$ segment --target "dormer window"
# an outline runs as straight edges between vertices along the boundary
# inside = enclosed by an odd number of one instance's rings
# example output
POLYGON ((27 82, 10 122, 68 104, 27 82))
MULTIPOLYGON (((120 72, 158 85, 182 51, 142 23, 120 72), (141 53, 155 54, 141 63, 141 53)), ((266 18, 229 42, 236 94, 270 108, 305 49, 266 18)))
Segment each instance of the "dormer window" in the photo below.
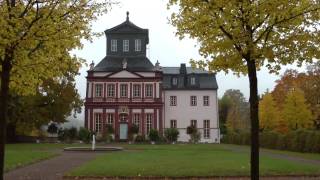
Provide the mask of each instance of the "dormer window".
POLYGON ((129 40, 123 40, 123 52, 129 52, 129 40))
POLYGON ((117 50, 117 40, 116 39, 112 39, 111 42, 111 50, 112 52, 116 52, 117 50))
POLYGON ((178 79, 175 77, 173 77, 172 80, 172 84, 176 86, 178 83, 178 79))
POLYGON ((135 39, 135 51, 141 51, 141 39, 135 39))
POLYGON ((195 85, 195 77, 191 77, 190 81, 191 85, 195 85))

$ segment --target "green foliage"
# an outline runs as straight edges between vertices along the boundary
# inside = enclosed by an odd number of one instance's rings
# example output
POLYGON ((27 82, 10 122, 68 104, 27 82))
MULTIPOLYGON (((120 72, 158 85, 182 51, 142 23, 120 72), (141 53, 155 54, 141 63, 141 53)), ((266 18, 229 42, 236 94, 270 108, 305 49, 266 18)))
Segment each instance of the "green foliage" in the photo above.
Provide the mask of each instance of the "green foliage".
POLYGON ((114 134, 114 129, 112 125, 108 124, 106 126, 106 132, 109 134, 114 134))
POLYGON ((139 134, 135 137, 134 142, 137 143, 141 143, 145 142, 145 137, 143 135, 139 134))
POLYGON ((174 128, 167 128, 169 129, 165 129, 164 133, 165 137, 167 140, 167 141, 172 142, 176 142, 178 138, 179 134, 179 133, 178 129, 174 128))
POLYGON ((158 142, 157 141, 159 140, 159 134, 158 130, 155 129, 151 129, 148 135, 150 141, 158 142))
POLYGON ((78 139, 78 132, 77 128, 73 127, 69 128, 62 129, 59 129, 58 134, 58 138, 60 141, 64 141, 71 142, 77 139, 78 139))
MULTIPOLYGON (((274 131, 265 131, 260 133, 260 139, 261 139, 260 143, 261 147, 273 149, 286 150, 292 151, 303 152, 320 153, 320 131, 302 130, 298 130, 296 131, 292 131, 286 134, 282 134, 274 131)), ((237 133, 233 132, 223 136, 221 142, 226 143, 244 145, 250 145, 250 134, 245 132, 241 132, 237 133)))
POLYGON ((54 123, 52 123, 48 126, 47 131, 48 133, 53 134, 57 133, 58 132, 58 128, 56 124, 54 123))
POLYGON ((191 125, 187 127, 187 134, 190 135, 194 133, 195 132, 197 132, 197 128, 194 126, 191 125))
POLYGON ((87 143, 89 143, 91 139, 91 135, 92 136, 90 132, 87 128, 81 127, 79 131, 79 139, 84 142, 87 143))
POLYGON ((139 126, 135 125, 137 124, 132 124, 132 125, 129 131, 131 134, 138 134, 139 132, 139 126))

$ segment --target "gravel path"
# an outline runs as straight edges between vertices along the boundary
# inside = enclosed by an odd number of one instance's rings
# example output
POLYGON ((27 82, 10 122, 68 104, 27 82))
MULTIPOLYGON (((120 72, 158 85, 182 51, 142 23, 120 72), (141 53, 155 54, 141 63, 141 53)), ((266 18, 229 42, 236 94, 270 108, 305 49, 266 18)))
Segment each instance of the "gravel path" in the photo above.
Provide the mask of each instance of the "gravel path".
POLYGON ((76 167, 96 157, 97 153, 87 152, 62 152, 62 154, 56 157, 36 163, 10 171, 4 175, 4 180, 61 180, 63 175, 67 172, 76 167))

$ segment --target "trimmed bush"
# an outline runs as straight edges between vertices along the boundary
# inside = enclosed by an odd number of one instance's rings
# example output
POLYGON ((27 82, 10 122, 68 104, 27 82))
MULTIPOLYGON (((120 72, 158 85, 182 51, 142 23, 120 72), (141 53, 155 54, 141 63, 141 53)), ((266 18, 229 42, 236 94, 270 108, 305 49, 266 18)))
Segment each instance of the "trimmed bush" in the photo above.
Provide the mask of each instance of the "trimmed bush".
POLYGON ((139 134, 135 137, 134 142, 137 143, 141 143, 145 142, 145 137, 143 135, 139 134))
MULTIPOLYGON (((270 131, 261 132, 259 136, 260 136, 260 146, 264 148, 284 150, 303 152, 320 153, 320 132, 312 130, 303 130, 301 129, 296 131, 292 131, 286 134, 281 134, 276 132, 270 131)), ((221 140, 222 144, 223 143, 246 145, 250 144, 250 133, 246 132, 229 132, 226 136, 225 134, 221 140)))
POLYGON ((179 134, 179 131, 175 128, 168 128, 167 130, 166 128, 164 132, 165 136, 165 137, 167 140, 168 141, 172 143, 172 142, 176 142, 178 138, 179 134))
POLYGON ((150 141, 152 141, 157 142, 159 139, 159 134, 157 130, 155 129, 151 129, 148 135, 150 141))
POLYGON ((79 131, 79 139, 84 142, 87 143, 89 143, 91 139, 91 134, 89 130, 83 127, 81 127, 79 131))

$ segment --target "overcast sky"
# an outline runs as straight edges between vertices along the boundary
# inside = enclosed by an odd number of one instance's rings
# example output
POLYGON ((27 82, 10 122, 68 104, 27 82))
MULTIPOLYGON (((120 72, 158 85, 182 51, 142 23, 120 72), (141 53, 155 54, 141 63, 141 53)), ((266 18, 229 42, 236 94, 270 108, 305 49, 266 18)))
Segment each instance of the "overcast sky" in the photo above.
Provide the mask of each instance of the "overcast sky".
MULTIPOLYGON (((161 66, 178 66, 182 63, 187 63, 189 66, 189 61, 191 58, 196 59, 202 59, 199 55, 196 41, 188 39, 180 40, 175 35, 175 28, 168 23, 168 17, 170 17, 170 13, 166 5, 167 1, 161 0, 120 0, 120 5, 114 5, 110 11, 105 15, 100 17, 97 21, 92 24, 94 32, 102 32, 123 22, 126 18, 126 11, 130 11, 130 21, 140 27, 149 29, 149 37, 150 41, 147 55, 153 64, 158 60, 161 66)), ((84 48, 81 50, 73 51, 76 55, 87 60, 89 65, 93 60, 96 65, 98 63, 104 58, 106 50, 105 35, 97 38, 94 38, 92 43, 88 42, 84 42, 84 48)), ((249 94, 249 86, 247 77, 238 77, 231 74, 226 74, 220 71, 217 75, 217 81, 219 86, 218 95, 220 98, 227 89, 240 89, 248 100, 249 94)), ((264 69, 258 73, 258 80, 259 94, 263 93, 267 89, 272 90, 275 85, 275 80, 279 79, 279 76, 267 73, 269 72, 264 69)), ((85 77, 87 74, 88 67, 84 67, 80 70, 81 75, 77 77, 76 81, 78 90, 83 98, 85 97, 86 85, 85 87, 86 81, 85 77)), ((283 67, 280 73, 284 72, 287 67, 283 67)), ((291 67, 296 69, 294 66, 291 67)))

